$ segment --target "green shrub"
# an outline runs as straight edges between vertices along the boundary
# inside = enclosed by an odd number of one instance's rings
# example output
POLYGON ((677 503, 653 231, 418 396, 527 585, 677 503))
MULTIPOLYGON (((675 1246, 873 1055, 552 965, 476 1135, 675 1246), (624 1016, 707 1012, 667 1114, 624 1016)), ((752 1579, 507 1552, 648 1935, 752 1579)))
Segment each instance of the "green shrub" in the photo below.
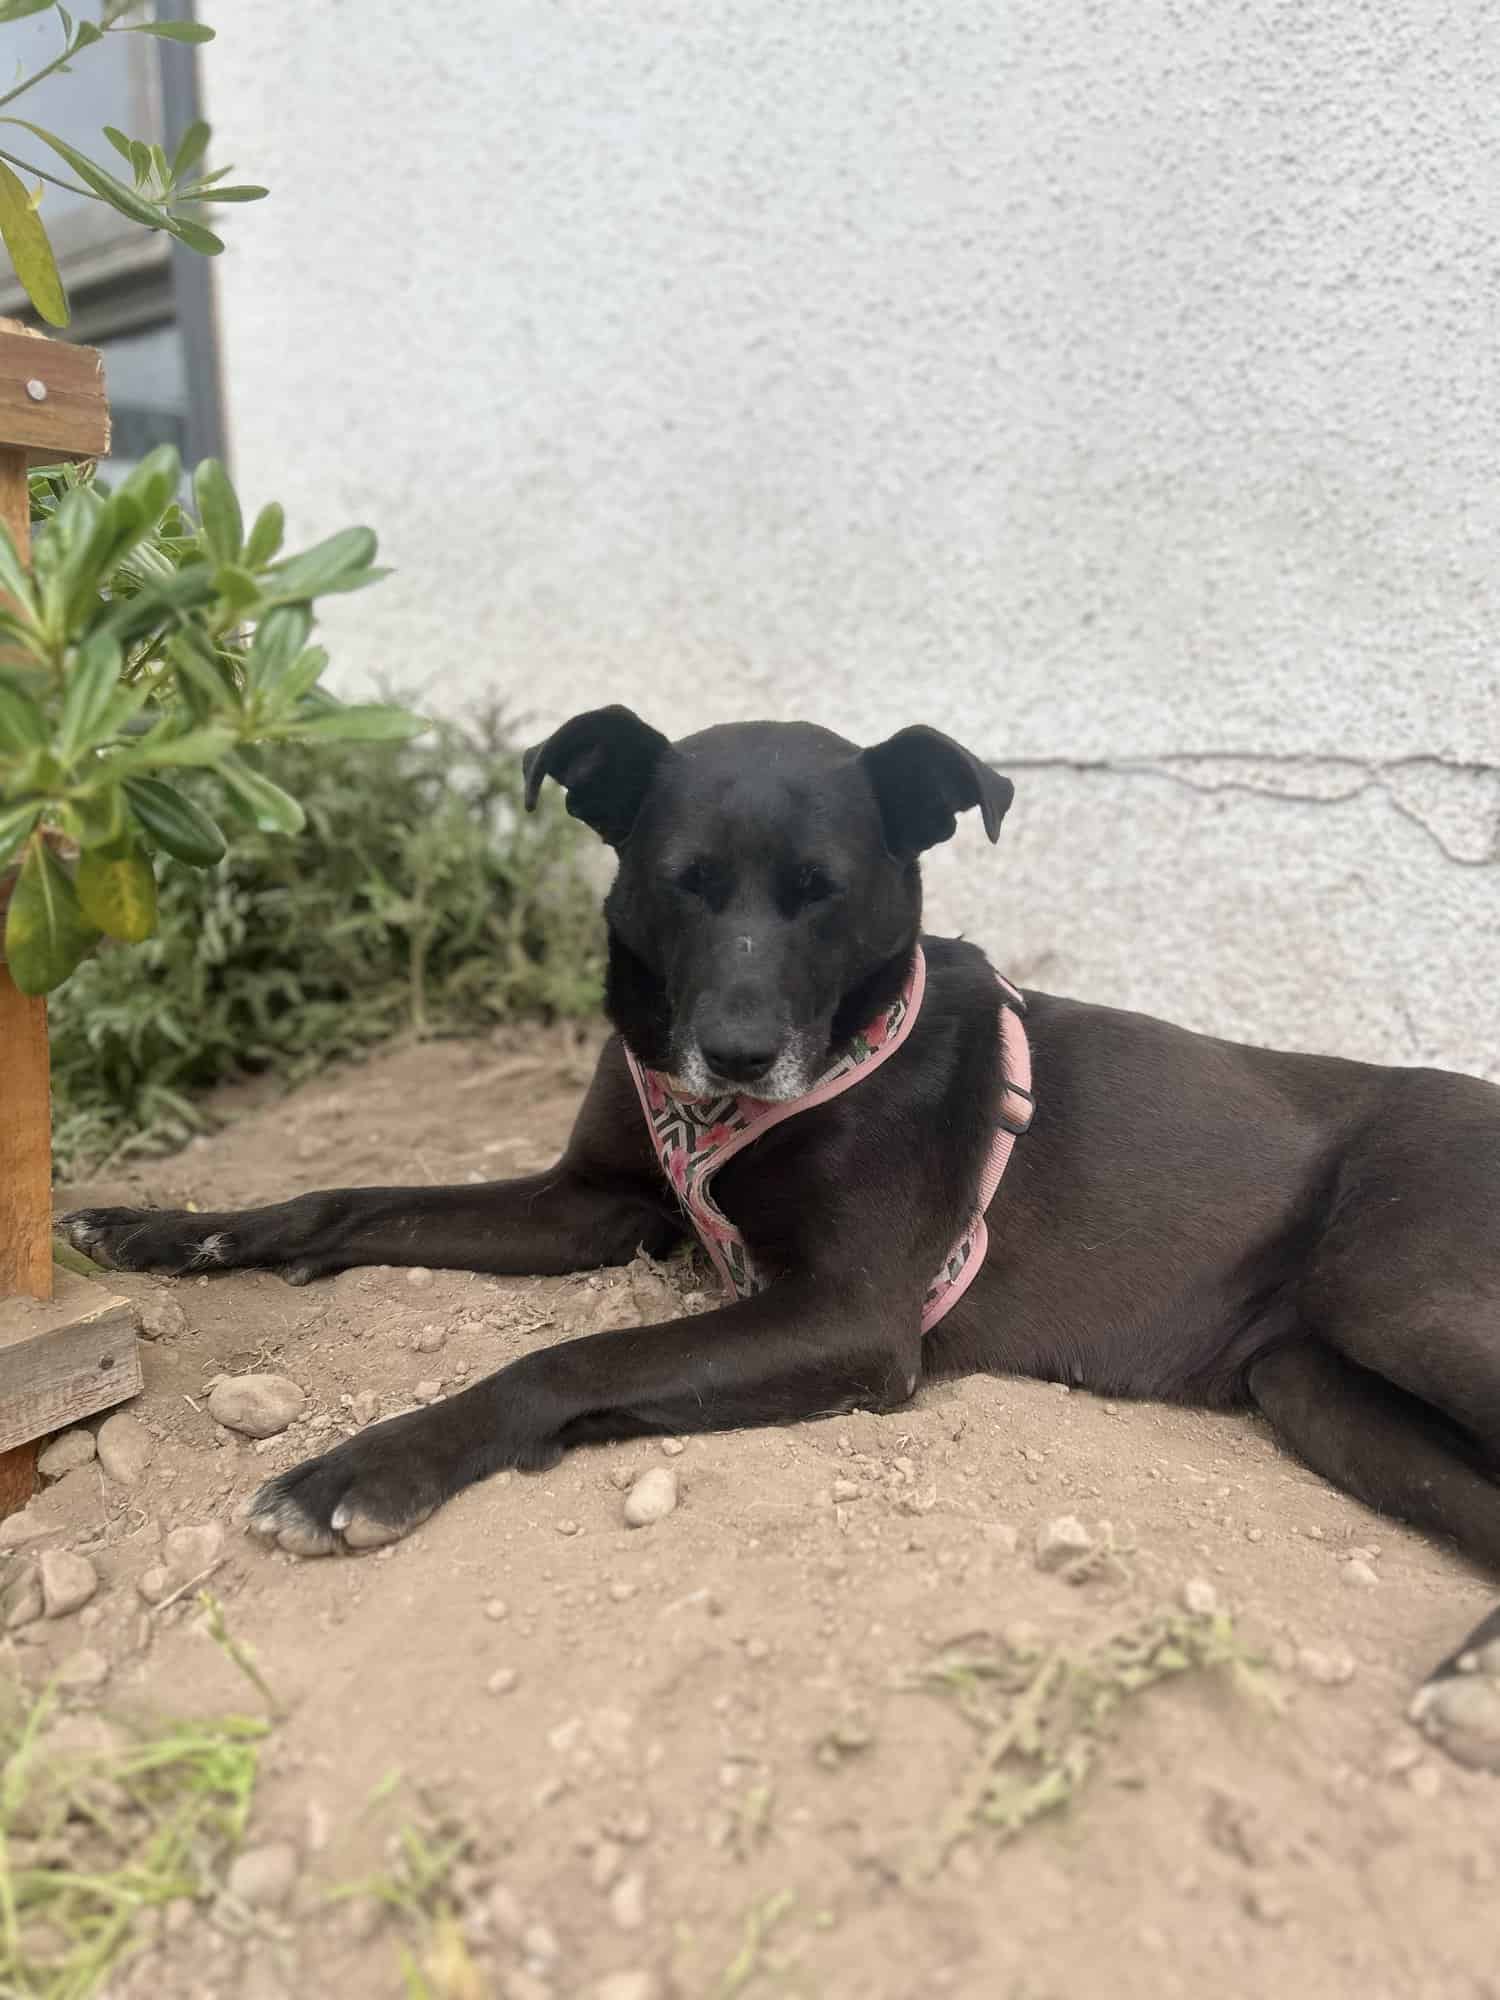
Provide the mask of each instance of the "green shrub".
MULTIPOLYGON (((159 868, 160 926, 157 935, 126 950, 109 944, 83 963, 51 1001, 56 1162, 59 1173, 73 1174, 123 1152, 168 1150, 213 1121, 200 1093, 246 1074, 274 1072, 292 1081, 391 1037, 479 1031, 503 1021, 581 1016, 598 1008, 602 982, 602 931, 580 831, 552 797, 533 818, 522 811, 520 761, 498 713, 466 725, 444 723, 419 742, 279 744, 245 757, 304 807, 307 828, 295 842, 253 829, 237 833, 228 857, 212 869, 159 868)), ((211 808, 216 782, 204 773, 183 786, 211 808)))

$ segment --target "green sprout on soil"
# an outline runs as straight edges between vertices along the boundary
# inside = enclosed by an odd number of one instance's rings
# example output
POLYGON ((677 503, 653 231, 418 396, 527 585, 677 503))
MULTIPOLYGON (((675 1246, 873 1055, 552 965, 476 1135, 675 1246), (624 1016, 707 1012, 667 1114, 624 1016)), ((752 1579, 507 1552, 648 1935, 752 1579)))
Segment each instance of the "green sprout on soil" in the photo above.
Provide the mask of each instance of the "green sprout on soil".
MULTIPOLYGON (((472 1833, 451 1816, 438 1815, 424 1808, 419 1818, 404 1820, 391 1838, 386 1868, 328 1891, 330 1904, 364 1899, 394 1917, 400 1931, 398 1957, 407 2000, 488 2000, 488 1988, 467 1947, 452 1881, 453 1871, 472 1854, 472 1833)), ((389 1798, 401 1782, 399 1772, 388 1774, 367 1803, 367 1809, 389 1798)))
POLYGON ((1192 1672, 1223 1671, 1237 1690, 1265 1702, 1272 1698, 1254 1659, 1237 1638, 1228 1615, 1159 1614, 1079 1650, 1009 1645, 994 1653, 945 1656, 923 1674, 918 1685, 952 1697, 980 1736, 980 1749, 914 1871, 917 1880, 931 1880, 960 1840, 987 1826, 1005 1842, 1075 1798, 1110 1743, 1109 1727, 1121 1706, 1158 1683, 1192 1672))
POLYGON ((156 1941, 158 1915, 170 1902, 211 1900, 245 1833, 258 1774, 259 1746, 270 1726, 262 1720, 237 1716, 167 1723, 136 1731, 81 1718, 90 1727, 82 1742, 65 1717, 53 1732, 55 1701, 50 1688, 35 1697, 13 1687, 0 1692, 0 1993, 7 2000, 89 2000, 112 1970, 156 1941))

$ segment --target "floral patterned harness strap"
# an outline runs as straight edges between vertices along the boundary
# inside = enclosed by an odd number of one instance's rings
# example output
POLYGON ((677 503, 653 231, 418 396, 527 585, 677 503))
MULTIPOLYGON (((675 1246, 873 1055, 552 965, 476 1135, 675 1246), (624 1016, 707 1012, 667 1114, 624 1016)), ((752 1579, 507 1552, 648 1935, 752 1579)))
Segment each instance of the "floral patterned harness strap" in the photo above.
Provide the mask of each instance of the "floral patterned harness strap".
MULTIPOLYGON (((676 1094, 663 1074, 642 1067, 627 1048, 626 1058, 664 1174, 675 1189, 730 1297, 749 1297, 765 1285, 742 1235, 716 1205, 709 1190, 713 1177, 728 1160, 775 1125, 850 1088, 895 1053, 916 1023, 925 991, 926 957, 918 944, 903 991, 852 1043, 809 1092, 790 1102, 764 1102, 747 1096, 687 1097, 676 1094)), ((1003 1088, 994 1137, 981 1177, 973 1214, 923 1298, 922 1328, 925 1333, 957 1302, 982 1267, 988 1243, 986 1216, 1018 1137, 1028 1129, 1033 1111, 1031 1056, 1022 1018, 1026 1004, 1018 990, 997 974, 1003 1088)))

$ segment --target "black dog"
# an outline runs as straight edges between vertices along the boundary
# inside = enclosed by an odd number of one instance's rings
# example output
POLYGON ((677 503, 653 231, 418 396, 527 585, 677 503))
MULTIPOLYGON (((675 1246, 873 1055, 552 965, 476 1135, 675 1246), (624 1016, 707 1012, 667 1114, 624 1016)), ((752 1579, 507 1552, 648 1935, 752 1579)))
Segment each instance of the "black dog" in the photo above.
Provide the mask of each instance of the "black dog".
MULTIPOLYGON (((707 1315, 583 1338, 531 1354, 442 1403, 375 1425, 269 1483, 255 1501, 255 1525, 300 1555, 371 1546, 400 1536, 463 1488, 504 1466, 538 1467, 585 1441, 780 1422, 904 1402, 924 1377, 986 1370, 1060 1379, 1109 1395, 1259 1407, 1290 1450, 1350 1493, 1500 1566, 1500 1089, 1468 1077, 1239 1047, 1126 1013, 1031 993, 1026 1000, 1039 1110, 990 1211, 988 1256, 966 1293, 924 1340, 923 1293, 971 1214, 1003 1095, 996 976, 974 946, 926 937, 927 995, 907 1041, 857 1088, 788 1117, 725 1164, 715 1195, 769 1283, 707 1315)), ((659 1164, 625 1056, 689 1089, 788 1101, 800 1096, 900 991, 916 961, 921 901, 918 858, 975 806, 995 840, 1012 785, 946 736, 913 727, 866 751, 811 725, 750 724, 710 729, 676 744, 617 706, 574 718, 525 758, 528 804, 552 775, 575 813, 619 852, 608 901, 608 1011, 615 1026, 562 1160, 545 1174, 484 1186, 320 1192, 247 1213, 82 1210, 64 1225, 77 1247, 120 1268, 268 1267, 299 1283, 358 1264, 421 1264, 499 1273, 558 1274, 668 1251, 688 1225, 659 1164)), ((1500 1612, 1434 1672, 1412 1712, 1454 1754, 1500 1770, 1500 1612)))

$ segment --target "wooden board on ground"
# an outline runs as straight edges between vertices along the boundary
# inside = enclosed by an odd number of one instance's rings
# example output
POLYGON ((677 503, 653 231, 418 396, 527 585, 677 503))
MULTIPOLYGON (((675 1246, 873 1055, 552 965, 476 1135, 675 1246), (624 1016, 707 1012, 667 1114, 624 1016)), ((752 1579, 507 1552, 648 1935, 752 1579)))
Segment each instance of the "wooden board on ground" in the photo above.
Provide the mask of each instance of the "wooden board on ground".
POLYGON ((139 1393, 142 1386, 134 1310, 128 1301, 97 1283, 57 1269, 52 1300, 42 1301, 19 1297, 0 1299, 0 1453, 80 1421, 139 1393))

